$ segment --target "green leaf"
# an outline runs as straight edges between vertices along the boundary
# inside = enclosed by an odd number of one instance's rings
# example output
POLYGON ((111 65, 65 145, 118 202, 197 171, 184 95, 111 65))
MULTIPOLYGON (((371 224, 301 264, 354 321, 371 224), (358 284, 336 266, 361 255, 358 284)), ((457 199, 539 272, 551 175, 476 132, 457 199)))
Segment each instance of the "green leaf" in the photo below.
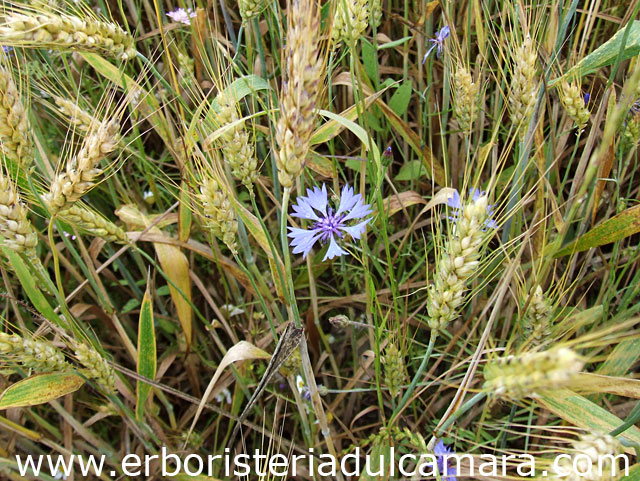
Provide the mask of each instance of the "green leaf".
POLYGON ((389 101, 388 106, 393 110, 396 115, 401 116, 406 112, 411 98, 412 91, 412 87, 410 82, 406 82, 401 85, 396 90, 389 101))
POLYGON ((625 476, 621 478, 619 478, 619 481, 640 481, 640 464, 635 464, 629 468, 629 471, 628 476, 625 476))
MULTIPOLYGON (((640 21, 636 20, 632 24, 625 44, 623 45, 624 38, 627 27, 626 26, 620 30, 612 37, 608 41, 586 56, 572 68, 564 74, 564 78, 582 77, 599 69, 605 66, 612 65, 616 60, 622 49, 622 56, 621 61, 631 58, 640 54, 640 21)), ((560 79, 556 79, 552 84, 560 79)))
MULTIPOLYGON (((138 347, 137 345, 138 356, 137 371, 140 375, 152 380, 155 379, 157 366, 156 345, 156 339, 154 325, 153 307, 151 297, 147 287, 141 306, 138 331, 138 347)), ((136 412, 136 418, 141 421, 144 416, 145 405, 152 389, 151 385, 142 381, 137 381, 136 412)))
POLYGON ((578 239, 554 254, 554 257, 557 257, 587 250, 591 248, 597 247, 620 240, 640 232, 640 205, 628 209, 607 220, 586 233, 578 239))
POLYGON ((381 50, 396 47, 405 43, 409 40, 415 38, 412 36, 406 36, 408 37, 403 37, 399 39, 382 44, 378 46, 378 50, 381 50))
POLYGON ((361 40, 361 45, 363 65, 368 77, 369 77, 376 85, 379 77, 378 74, 378 61, 376 48, 367 40, 363 37, 361 40))
POLYGON ((358 137, 366 149, 371 151, 372 156, 377 165, 381 160, 379 150, 375 142, 361 126, 350 120, 332 112, 324 110, 319 110, 321 115, 335 121, 336 122, 349 130, 358 137))
POLYGON ((360 479, 367 481, 376 481, 382 479, 389 479, 391 463, 395 463, 395 460, 391 459, 391 451, 388 439, 385 437, 374 445, 370 456, 371 462, 371 467, 363 473, 360 479), (372 475, 368 474, 371 472, 376 473, 380 471, 382 467, 384 472, 382 476, 372 475), (384 461, 382 466, 380 466, 381 457, 384 461))
POLYGON ((6 389, 0 397, 0 409, 4 409, 38 405, 54 400, 65 395, 76 391, 84 384, 84 380, 78 375, 71 373, 51 373, 33 376, 18 382, 6 389))
POLYGON ((416 159, 408 162, 403 165, 400 169, 399 173, 395 176, 394 181, 405 181, 418 180, 422 177, 427 177, 428 172, 426 168, 420 160, 416 159))
POLYGON ((120 312, 123 314, 125 314, 135 309, 140 305, 140 301, 139 300, 135 298, 130 298, 125 304, 122 308, 120 312))
MULTIPOLYGON (((538 398, 536 398, 537 402, 544 406, 559 417, 576 426, 592 430, 608 432, 612 431, 624 423, 622 420, 613 414, 582 396, 578 395, 571 391, 566 389, 559 390, 543 394, 538 398)), ((628 439, 631 443, 640 444, 640 431, 637 427, 633 426, 617 437, 628 439)))
POLYGON ((55 312, 47 300, 38 287, 40 283, 34 279, 28 267, 26 266, 21 257, 12 250, 1 244, 0 247, 8 259, 9 263, 13 268, 22 286, 33 305, 38 312, 48 320, 56 325, 67 328, 69 323, 64 322, 55 312))

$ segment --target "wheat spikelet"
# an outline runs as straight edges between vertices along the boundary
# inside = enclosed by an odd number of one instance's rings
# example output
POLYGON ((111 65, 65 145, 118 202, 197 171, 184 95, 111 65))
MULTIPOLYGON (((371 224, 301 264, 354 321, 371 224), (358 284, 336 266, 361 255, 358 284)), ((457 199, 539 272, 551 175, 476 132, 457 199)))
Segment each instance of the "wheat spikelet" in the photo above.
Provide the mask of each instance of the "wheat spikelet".
POLYGON ((310 147, 310 139, 313 131, 319 94, 324 67, 319 48, 320 20, 318 12, 311 0, 293 0, 290 6, 290 17, 285 54, 285 69, 280 102, 280 116, 276 129, 277 154, 276 159, 279 179, 284 188, 291 188, 294 180, 301 172, 310 147))
POLYGON ((241 181, 250 192, 253 188, 253 183, 258 179, 257 160, 254 154, 254 150, 249 140, 249 135, 245 127, 245 123, 238 114, 236 103, 233 97, 230 93, 223 91, 218 94, 217 99, 218 105, 220 109, 218 116, 218 122, 221 127, 229 126, 219 138, 222 145, 222 151, 224 159, 230 166, 232 174, 241 181))
POLYGON ((110 241, 115 241, 121 243, 128 243, 128 238, 124 230, 117 226, 100 215, 83 207, 72 205, 58 212, 59 216, 68 222, 80 228, 97 237, 110 241))
POLYGON ((546 339, 550 334, 552 309, 549 301, 543 293, 541 286, 537 285, 531 296, 531 300, 528 308, 523 318, 524 337, 532 342, 533 345, 538 345, 546 339))
POLYGON ((36 13, 31 11, 23 13, 15 12, 8 13, 0 27, 0 37, 5 45, 42 48, 53 48, 95 52, 109 55, 124 61, 133 58, 136 54, 133 37, 117 25, 92 19, 82 19, 78 17, 66 14, 58 14, 42 11, 36 13))
POLYGON ((621 148, 623 152, 627 152, 632 149, 635 148, 640 140, 640 114, 632 114, 626 123, 625 128, 622 135, 621 144, 621 148))
POLYGON ((485 228, 490 218, 491 208, 488 203, 488 198, 485 193, 474 191, 472 197, 463 207, 455 226, 455 234, 445 243, 442 255, 436 269, 433 282, 428 291, 427 309, 429 316, 428 326, 434 330, 442 330, 449 323, 458 317, 458 309, 464 301, 466 286, 468 281, 480 264, 480 249, 486 237, 485 228))
POLYGON ((107 361, 93 348, 85 344, 75 342, 74 347, 75 355, 78 362, 86 368, 82 373, 88 378, 97 381, 111 394, 115 394, 115 375, 113 370, 107 361))
POLYGON ((384 365, 384 381, 389 391, 390 395, 394 398, 398 397, 401 393, 402 387, 406 379, 406 370, 403 357, 401 353, 395 344, 390 342, 387 347, 384 355, 381 360, 384 365))
POLYGON ((227 194, 217 180, 210 178, 204 181, 197 196, 206 219, 205 226, 217 237, 234 253, 236 252, 236 237, 238 226, 235 212, 227 194))
POLYGON ((464 133, 470 132, 472 124, 477 114, 476 106, 478 102, 479 85, 474 83, 470 73, 463 65, 458 65, 453 76, 453 99, 454 113, 460 130, 464 133))
POLYGON ((370 7, 370 17, 369 22, 371 27, 376 28, 380 26, 382 18, 382 0, 371 0, 370 7))
POLYGON ((624 452, 622 444, 615 438, 608 434, 594 432, 582 435, 573 444, 572 455, 568 457, 563 456, 558 458, 557 463, 553 465, 553 480, 581 481, 607 481, 617 479, 620 473, 618 463, 613 458, 624 452))
POLYGON ((536 101, 537 87, 537 82, 535 77, 537 56, 531 37, 527 37, 521 45, 514 51, 513 62, 514 62, 509 95, 509 106, 511 113, 511 118, 522 137, 526 132, 527 126, 532 117, 536 101))
POLYGON ((579 85, 575 83, 562 82, 559 91, 561 101, 568 115, 574 122, 577 127, 581 130, 586 125, 590 117, 590 112, 586 107, 584 99, 579 85))
POLYGON ((62 114, 69 119, 72 124, 82 131, 89 131, 98 121, 92 116, 76 104, 76 103, 61 97, 55 97, 55 103, 62 114))
POLYGON ((241 17, 245 22, 254 17, 260 14, 266 7, 264 0, 238 0, 238 4, 239 12, 241 17))
POLYGON ((28 210, 26 206, 21 200, 14 186, 8 178, 0 172, 0 234, 4 239, 5 245, 16 252, 21 253, 25 253, 27 257, 34 258, 36 257, 35 249, 38 242, 38 236, 27 216, 28 210))
POLYGON ((373 22, 378 21, 381 16, 381 8, 379 0, 373 0, 373 2, 378 1, 378 5, 373 4, 369 5, 369 0, 337 0, 337 4, 334 16, 332 28, 332 42, 335 49, 343 42, 349 45, 353 45, 365 31, 370 21, 373 22), (375 13, 377 19, 373 18, 372 14, 372 7, 377 9, 375 13))
POLYGON ((43 200, 53 215, 82 197, 95 183, 95 178, 103 172, 98 166, 100 160, 116 149, 119 138, 119 124, 115 121, 105 121, 92 129, 85 139, 78 153, 68 162, 65 170, 57 175, 52 182, 49 192, 43 195, 43 200))
POLYGON ((72 367, 66 361, 63 353, 50 343, 46 341, 23 337, 15 334, 11 335, 0 332, 0 357, 9 359, 37 372, 56 372, 69 371, 72 367))
POLYGON ((29 125, 26 111, 22 102, 11 73, 6 68, 0 68, 0 140, 2 152, 10 159, 14 161, 22 168, 26 168, 30 166, 33 160, 33 151, 31 142, 29 136, 29 125))
POLYGON ((567 348, 556 348, 541 352, 529 352, 516 356, 508 356, 489 363, 485 367, 484 373, 485 381, 484 387, 491 395, 502 398, 517 399, 535 396, 540 391, 563 386, 574 380, 576 375, 582 370, 583 362, 573 351, 567 348))

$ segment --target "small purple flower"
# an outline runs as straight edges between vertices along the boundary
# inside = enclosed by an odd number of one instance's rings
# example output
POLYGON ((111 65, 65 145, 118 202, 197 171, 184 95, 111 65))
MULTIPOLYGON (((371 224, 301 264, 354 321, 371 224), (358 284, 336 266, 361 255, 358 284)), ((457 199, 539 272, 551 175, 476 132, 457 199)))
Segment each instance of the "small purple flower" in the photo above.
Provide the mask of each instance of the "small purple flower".
POLYGON ((195 18, 196 14, 190 7, 186 10, 183 8, 178 8, 173 11, 166 14, 169 17, 175 22, 181 23, 187 25, 191 25, 191 18, 195 18))
POLYGON ((293 205, 294 212, 291 216, 314 221, 308 229, 294 228, 290 227, 288 236, 292 238, 291 243, 294 254, 303 253, 304 259, 318 240, 322 244, 329 243, 329 247, 323 261, 334 257, 349 254, 337 244, 337 239, 343 239, 345 234, 356 240, 360 238, 363 233, 370 218, 364 220, 354 225, 348 225, 350 221, 361 219, 372 213, 370 205, 365 204, 360 194, 354 194, 353 188, 347 185, 343 187, 337 211, 328 206, 327 186, 323 184, 322 189, 316 187, 307 190, 307 196, 298 196, 297 205, 293 205))
POLYGON ((640 112, 640 99, 639 99, 635 101, 630 108, 631 113, 636 114, 640 112))
POLYGON ((9 46, 4 46, 3 44, 2 49, 5 54, 6 54, 12 51, 13 49, 13 47, 9 46))
POLYGON ((386 157, 391 157, 393 155, 393 151, 391 146, 388 146, 385 150, 383 154, 386 157))
POLYGON ((438 59, 442 55, 444 44, 445 39, 450 36, 450 27, 446 24, 436 35, 435 39, 428 39, 433 44, 429 49, 425 55, 423 59, 423 64, 425 63, 427 58, 435 47, 437 57, 438 59))
POLYGON ((448 446, 447 447, 441 439, 436 445, 434 449, 434 453, 436 457, 437 463, 438 471, 444 481, 456 481, 457 469, 456 465, 451 465, 450 459, 446 459, 447 455, 455 454, 448 446), (445 470, 445 460, 446 462, 446 473, 445 470))
MULTIPOLYGON (((453 214, 449 219, 455 223, 462 216, 463 208, 459 192, 455 189, 452 196, 447 199, 447 205, 453 209, 453 214)), ((493 213, 493 205, 487 205, 487 217, 484 223, 484 228, 498 229, 498 224, 492 219, 493 213)), ((469 188, 469 195, 474 203, 475 202, 487 193, 476 188, 469 188)))
POLYGON ((590 100, 590 93, 586 92, 588 93, 585 93, 583 98, 585 106, 586 104, 587 106, 590 100))

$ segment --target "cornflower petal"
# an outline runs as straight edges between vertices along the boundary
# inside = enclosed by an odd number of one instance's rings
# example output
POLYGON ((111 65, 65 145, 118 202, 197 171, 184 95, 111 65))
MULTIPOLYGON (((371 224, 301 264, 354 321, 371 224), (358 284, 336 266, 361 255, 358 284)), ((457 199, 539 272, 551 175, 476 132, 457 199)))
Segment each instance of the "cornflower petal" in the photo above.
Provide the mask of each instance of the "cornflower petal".
POLYGON ((297 205, 293 205, 294 213, 291 214, 292 217, 296 217, 306 219, 318 221, 320 219, 316 213, 306 197, 299 197, 297 205))
POLYGON ((309 253, 322 234, 321 229, 305 230, 307 229, 293 228, 289 227, 290 233, 287 235, 292 238, 291 246, 295 248, 291 251, 295 254, 303 253, 303 258, 305 258, 309 253))
POLYGON ((447 463, 446 468, 446 474, 445 471, 445 456, 452 454, 451 448, 447 447, 441 439, 434 449, 434 453, 436 457, 437 461, 438 471, 443 477, 444 481, 456 481, 457 472, 456 465, 452 466, 447 463))
POLYGON ((358 219, 366 216, 372 213, 371 208, 369 204, 364 204, 361 195, 357 194, 358 199, 355 205, 352 209, 342 220, 343 223, 349 220, 358 219))
POLYGON ((338 227, 343 231, 356 240, 360 239, 360 237, 365 230, 368 223, 371 219, 366 219, 366 220, 355 225, 351 226, 344 226, 338 227))
POLYGON ((336 243, 333 235, 331 235, 328 249, 326 254, 322 261, 329 259, 333 259, 335 257, 348 254, 348 252, 343 249, 336 243))
POLYGON ((307 190, 307 195, 306 199, 309 205, 323 214, 327 217, 327 210, 328 200, 327 195, 326 186, 327 185, 323 184, 322 189, 316 187, 307 190))
POLYGON ((435 40, 431 39, 430 40, 432 43, 433 41, 433 44, 426 53, 423 58, 423 59, 422 63, 424 64, 430 54, 437 45, 437 43, 435 40))
POLYGON ((460 196, 458 191, 454 189, 452 196, 447 199, 447 205, 452 208, 457 209, 461 209, 462 207, 460 196))
POLYGON ((337 216, 348 210, 353 208, 361 196, 358 194, 354 195, 354 189, 348 185, 345 185, 342 190, 340 202, 338 209, 335 215, 337 216))

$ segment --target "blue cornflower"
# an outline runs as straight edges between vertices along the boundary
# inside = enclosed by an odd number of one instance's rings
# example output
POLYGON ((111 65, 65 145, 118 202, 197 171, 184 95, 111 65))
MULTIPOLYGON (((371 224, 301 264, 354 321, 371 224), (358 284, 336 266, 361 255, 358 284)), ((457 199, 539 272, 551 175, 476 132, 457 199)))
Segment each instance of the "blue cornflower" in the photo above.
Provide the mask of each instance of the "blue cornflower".
POLYGON ((329 247, 323 261, 339 256, 349 253, 341 248, 335 240, 344 238, 344 233, 357 240, 361 237, 370 218, 364 220, 354 225, 348 225, 350 221, 361 219, 372 213, 370 205, 365 204, 360 194, 354 194, 353 188, 347 185, 343 187, 337 211, 328 206, 327 186, 323 184, 322 189, 316 187, 307 190, 307 196, 298 196, 297 205, 293 205, 294 212, 291 216, 314 221, 308 229, 294 228, 290 227, 288 236, 292 238, 291 243, 294 254, 303 253, 303 257, 307 256, 317 241, 323 244, 329 243, 329 247))
POLYGON ((425 63, 427 58, 435 47, 436 51, 437 58, 440 58, 444 47, 444 40, 450 36, 450 27, 446 24, 436 35, 435 39, 429 39, 432 45, 425 55, 423 59, 423 64, 425 63))
POLYGON ((11 52, 13 49, 13 47, 9 46, 4 46, 3 44, 2 49, 5 54, 11 52))
POLYGON ((439 474, 442 476, 443 481, 456 481, 457 469, 456 465, 451 465, 450 460, 444 457, 453 453, 452 449, 445 445, 441 439, 436 445, 434 449, 439 474), (445 470, 445 460, 446 462, 446 473, 445 470))
MULTIPOLYGON (((453 209, 453 214, 449 219, 455 222, 462 216, 463 208, 459 192, 455 189, 452 196, 447 199, 447 205, 453 209)), ((484 222, 484 228, 498 229, 498 225, 494 219, 493 221, 493 205, 487 205, 487 217, 484 222)), ((483 196, 486 195, 486 191, 481 191, 476 188, 469 188, 469 195, 474 203, 483 196)))

